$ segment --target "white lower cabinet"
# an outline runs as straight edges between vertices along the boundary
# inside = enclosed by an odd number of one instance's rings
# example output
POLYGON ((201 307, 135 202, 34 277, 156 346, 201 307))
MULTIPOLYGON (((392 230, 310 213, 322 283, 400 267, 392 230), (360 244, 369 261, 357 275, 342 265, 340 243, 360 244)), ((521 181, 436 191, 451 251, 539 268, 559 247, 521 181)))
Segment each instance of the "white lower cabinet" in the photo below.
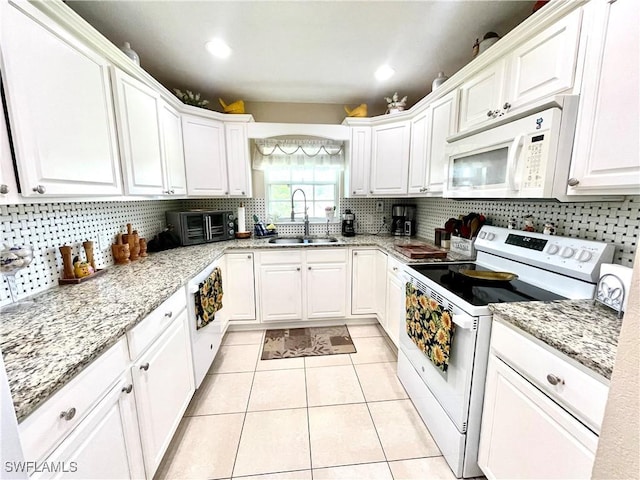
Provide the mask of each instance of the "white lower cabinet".
POLYGON ((50 464, 60 465, 60 471, 37 474, 31 478, 116 479, 145 478, 145 474, 136 413, 135 396, 129 372, 122 376, 93 410, 47 459, 50 464))
POLYGON ((259 253, 259 265, 257 269, 261 322, 284 321, 307 319, 340 318, 346 316, 348 286, 347 281, 347 249, 309 250, 302 249, 296 250, 289 249, 285 251, 259 253))
POLYGON ((225 254, 226 268, 224 272, 223 288, 224 292, 223 303, 226 314, 229 321, 256 321, 256 315, 255 288, 254 275, 254 254, 250 252, 244 253, 225 254))
POLYGON ((403 265, 393 259, 388 259, 388 265, 386 281, 386 304, 384 320, 381 323, 387 334, 396 346, 398 347, 400 323, 404 320, 405 312, 405 282, 402 276, 403 269, 403 265))
POLYGON ((194 384, 190 344, 186 322, 187 318, 184 308, 161 336, 141 355, 137 358, 132 367, 133 382, 140 428, 140 433, 145 467, 148 478, 152 478, 188 405, 194 391, 194 384))
POLYGON ((387 255, 379 250, 375 249, 353 249, 352 254, 351 302, 351 315, 360 315, 377 316, 378 320, 382 323, 385 316, 387 264, 387 255))
POLYGON ((480 447, 478 464, 489 479, 536 478, 560 479, 571 478, 590 479, 598 440, 597 436, 525 379, 496 357, 491 354, 487 375, 480 447))

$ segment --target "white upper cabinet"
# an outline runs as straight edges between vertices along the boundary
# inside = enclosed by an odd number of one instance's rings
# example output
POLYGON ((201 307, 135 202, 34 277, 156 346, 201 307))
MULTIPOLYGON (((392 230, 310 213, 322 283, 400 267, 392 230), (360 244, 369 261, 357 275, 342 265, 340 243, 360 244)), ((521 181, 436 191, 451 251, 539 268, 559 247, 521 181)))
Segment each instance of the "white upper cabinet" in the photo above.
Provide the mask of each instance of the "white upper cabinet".
POLYGON ((514 109, 533 101, 569 90, 573 87, 574 83, 581 22, 582 10, 579 9, 568 15, 515 49, 508 59, 509 63, 509 79, 505 102, 511 106, 506 108, 514 109))
POLYGON ((463 83, 460 87, 460 98, 459 131, 463 131, 471 127, 486 121, 492 118, 495 112, 503 108, 504 98, 505 72, 506 74, 505 60, 501 59, 487 67, 471 78, 463 83))
POLYGON ((348 155, 348 163, 346 183, 346 187, 347 197, 358 196, 367 196, 369 192, 369 180, 371 160, 371 126, 354 126, 350 127, 351 133, 348 155))
POLYGON ((115 68, 114 75, 118 125, 126 193, 132 195, 161 195, 165 192, 164 184, 162 151, 158 104, 160 100, 158 93, 146 85, 115 68))
POLYGON ((370 191, 371 195, 401 195, 407 193, 407 184, 409 160, 410 138, 410 124, 408 120, 375 126, 372 130, 372 155, 370 191))
POLYGON ((165 171, 165 188, 164 193, 170 195, 186 195, 187 191, 182 129, 181 117, 179 113, 164 101, 160 101, 160 123, 162 143, 163 163, 165 171))
POLYGON ((613 2, 594 0, 585 7, 585 18, 588 37, 584 73, 568 190, 568 195, 609 194, 640 194, 640 126, 639 69, 640 47, 640 10, 635 0, 620 0, 613 2))
POLYGON ((425 186, 427 174, 427 165, 429 161, 429 146, 428 142, 430 125, 429 126, 430 107, 415 116, 411 121, 410 160, 409 164, 408 185, 408 194, 423 194, 426 190, 425 186))
POLYGON ((226 149, 227 157, 228 189, 228 194, 232 196, 252 197, 252 187, 249 142, 247 132, 247 123, 225 122, 226 149))
POLYGON ((426 143, 427 147, 426 182, 424 186, 427 195, 442 195, 446 176, 445 172, 448 161, 445 150, 447 145, 446 138, 454 133, 457 127, 458 97, 458 91, 454 90, 445 96, 433 102, 428 108, 429 122, 428 135, 426 143))
POLYGON ((108 67, 106 60, 88 49, 26 2, 17 6, 7 1, 0 4, 2 60, 2 73, 22 195, 26 196, 121 195, 120 169, 108 67))
POLYGON ((225 132, 224 123, 220 121, 191 115, 183 115, 182 120, 186 173, 187 177, 187 191, 190 196, 223 196, 228 195, 225 139, 225 132))
POLYGON ((504 114, 555 94, 571 93, 574 85, 582 15, 582 10, 578 9, 516 47, 510 54, 497 60, 463 83, 460 88, 460 102, 459 131, 463 131, 504 114))

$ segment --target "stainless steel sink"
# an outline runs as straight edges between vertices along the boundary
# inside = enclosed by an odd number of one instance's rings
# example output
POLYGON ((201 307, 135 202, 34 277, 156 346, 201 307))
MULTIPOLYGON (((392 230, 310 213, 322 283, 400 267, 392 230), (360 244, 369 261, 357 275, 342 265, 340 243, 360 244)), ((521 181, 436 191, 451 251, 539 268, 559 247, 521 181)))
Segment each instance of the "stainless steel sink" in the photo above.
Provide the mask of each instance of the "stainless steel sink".
POLYGON ((317 237, 313 238, 293 237, 281 237, 279 238, 273 238, 269 240, 269 243, 274 244, 286 245, 299 244, 319 244, 334 243, 338 242, 338 239, 334 237, 317 237))

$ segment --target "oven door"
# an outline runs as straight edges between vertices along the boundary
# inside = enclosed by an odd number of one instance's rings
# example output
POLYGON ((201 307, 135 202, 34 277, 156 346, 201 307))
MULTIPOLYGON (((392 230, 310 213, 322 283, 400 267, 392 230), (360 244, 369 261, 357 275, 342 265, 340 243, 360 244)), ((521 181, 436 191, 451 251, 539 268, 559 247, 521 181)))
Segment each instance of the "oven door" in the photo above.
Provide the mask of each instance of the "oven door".
POLYGON ((406 356, 423 381, 461 433, 466 433, 468 424, 469 410, 476 343, 477 329, 479 317, 470 316, 438 294, 419 280, 407 274, 406 279, 428 297, 437 301, 441 308, 450 311, 455 328, 451 346, 448 368, 446 372, 442 372, 417 346, 407 332, 406 325, 406 319, 400 329, 399 347, 406 356))

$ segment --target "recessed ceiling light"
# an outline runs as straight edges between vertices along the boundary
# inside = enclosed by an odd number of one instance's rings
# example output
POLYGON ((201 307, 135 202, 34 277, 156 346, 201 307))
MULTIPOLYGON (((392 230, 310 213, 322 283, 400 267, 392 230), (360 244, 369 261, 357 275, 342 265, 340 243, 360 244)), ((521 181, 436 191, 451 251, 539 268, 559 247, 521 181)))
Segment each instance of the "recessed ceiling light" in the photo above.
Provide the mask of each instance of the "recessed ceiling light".
POLYGON ((383 81, 388 79, 395 74, 395 70, 388 65, 387 66, 386 64, 381 66, 376 70, 375 75, 376 79, 380 81, 383 81))
POLYGON ((223 59, 229 57, 231 53, 231 49, 224 40, 217 38, 206 43, 206 47, 209 52, 213 55, 219 58, 223 59))

